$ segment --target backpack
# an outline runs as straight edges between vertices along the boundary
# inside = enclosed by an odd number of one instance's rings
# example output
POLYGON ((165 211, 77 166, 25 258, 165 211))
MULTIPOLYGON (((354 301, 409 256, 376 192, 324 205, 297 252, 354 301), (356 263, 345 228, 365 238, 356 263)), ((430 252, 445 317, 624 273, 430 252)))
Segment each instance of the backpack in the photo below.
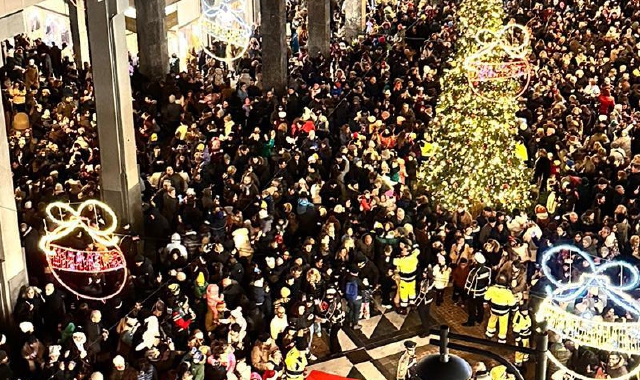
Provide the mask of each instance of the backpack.
POLYGON ((357 299, 358 295, 358 286, 357 281, 354 280, 347 282, 345 288, 345 298, 349 301, 354 301, 357 299))

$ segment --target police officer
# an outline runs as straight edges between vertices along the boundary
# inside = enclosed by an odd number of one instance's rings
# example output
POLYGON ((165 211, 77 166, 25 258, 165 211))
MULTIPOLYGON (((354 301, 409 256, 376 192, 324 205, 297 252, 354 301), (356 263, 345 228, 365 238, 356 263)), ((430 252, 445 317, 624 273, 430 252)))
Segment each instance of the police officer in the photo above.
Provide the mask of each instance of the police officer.
POLYGON ((338 335, 339 330, 341 329, 345 319, 345 312, 342 305, 342 301, 336 289, 334 288, 329 288, 326 292, 325 298, 321 304, 321 316, 320 314, 321 321, 329 326, 329 345, 331 354, 333 354, 341 351, 341 346, 339 342, 338 335))
POLYGON ((484 311, 483 306, 484 296, 490 284, 491 278, 491 269, 485 265, 486 261, 485 257, 478 251, 474 256, 474 263, 467 277, 465 285, 465 291, 467 295, 467 307, 469 315, 468 321, 462 325, 470 327, 475 325, 475 323, 482 323, 484 318, 484 311))
POLYGON ((417 344, 413 341, 405 341, 405 351, 399 360, 398 365, 397 371, 396 380, 410 380, 412 376, 413 369, 417 361, 415 351, 417 344))
POLYGON ((295 345, 287 354, 285 360, 285 374, 287 380, 304 380, 305 376, 305 371, 308 363, 307 358, 308 346, 306 340, 298 338, 295 345))
MULTIPOLYGON (((515 314, 513 320, 513 332, 515 336, 515 342, 517 346, 528 348, 530 347, 530 342, 532 322, 528 307, 527 305, 523 304, 515 314)), ((522 352, 516 352, 515 357, 515 365, 519 367, 529 360, 529 355, 522 352)))
POLYGON ((418 245, 414 245, 412 251, 410 252, 406 249, 402 251, 402 256, 394 259, 394 264, 399 272, 400 281, 398 290, 400 301, 400 309, 398 313, 403 314, 407 314, 409 305, 415 305, 416 297, 416 280, 418 268, 418 257, 420 253, 418 245))
POLYGON ((423 330, 419 337, 427 337, 431 328, 430 315, 430 310, 434 297, 434 283, 432 273, 432 268, 429 266, 423 270, 422 279, 420 285, 420 291, 416 302, 417 306, 417 310, 421 321, 423 330))
POLYGON ((491 313, 485 334, 488 338, 492 338, 495 334, 498 326, 498 343, 506 343, 508 327, 509 315, 510 311, 515 311, 516 305, 516 299, 512 291, 507 287, 508 281, 505 275, 501 274, 496 278, 496 283, 488 288, 484 297, 485 303, 490 305, 491 313))

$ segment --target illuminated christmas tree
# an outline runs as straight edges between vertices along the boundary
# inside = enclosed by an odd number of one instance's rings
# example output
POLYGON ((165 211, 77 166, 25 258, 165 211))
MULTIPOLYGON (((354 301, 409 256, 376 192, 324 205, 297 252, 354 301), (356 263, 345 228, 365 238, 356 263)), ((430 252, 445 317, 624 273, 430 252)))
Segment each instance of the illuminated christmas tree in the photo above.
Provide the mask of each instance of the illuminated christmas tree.
POLYGON ((503 26, 504 12, 501 0, 492 0, 481 2, 465 0, 460 5, 458 12, 456 52, 441 80, 443 90, 436 108, 437 115, 432 124, 432 145, 427 160, 420 169, 419 179, 434 201, 452 211, 461 203, 473 209, 485 206, 511 210, 516 207, 527 210, 530 206, 530 171, 523 160, 516 155, 516 146, 518 97, 526 87, 529 77, 529 66, 527 58, 529 50, 528 32, 517 24, 503 26))

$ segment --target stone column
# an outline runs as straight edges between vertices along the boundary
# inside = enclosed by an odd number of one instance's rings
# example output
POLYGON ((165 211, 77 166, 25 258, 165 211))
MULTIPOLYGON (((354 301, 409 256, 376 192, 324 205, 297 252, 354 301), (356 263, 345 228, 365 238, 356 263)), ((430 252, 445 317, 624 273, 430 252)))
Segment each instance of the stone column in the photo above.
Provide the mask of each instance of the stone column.
MULTIPOLYGON (((80 34, 80 29, 79 10, 77 6, 70 0, 66 0, 69 15, 70 29, 73 47, 74 59, 76 66, 79 70, 82 69, 82 65, 83 59, 82 54, 80 34)), ((84 59, 88 60, 88 56, 84 59)), ((82 11, 84 14, 84 9, 82 11)))
MULTIPOLYGON (((13 308, 18 298, 21 287, 28 284, 28 277, 26 269, 25 255, 21 245, 16 206, 13 190, 13 181, 0 187, 0 318, 6 326, 11 320, 13 308)), ((8 140, 5 125, 5 113, 0 111, 0 159, 0 177, 7 179, 12 179, 12 172, 10 162, 8 140)), ((0 100, 0 107, 3 101, 0 100)))
POLYGON ((125 35, 125 20, 124 11, 128 5, 128 0, 86 0, 87 5, 91 54, 94 58, 93 65, 101 164, 101 182, 102 198, 116 213, 120 219, 119 224, 131 223, 135 231, 142 231, 141 187, 136 157, 135 134, 133 122, 133 111, 132 98, 128 68, 128 56, 125 35))
POLYGON ((345 15, 345 20, 344 35, 347 40, 352 40, 364 32, 366 21, 366 8, 367 4, 366 0, 344 0, 343 8, 345 15))
POLYGON ((286 41, 286 6, 285 1, 275 0, 260 0, 262 41, 262 82, 264 90, 269 90, 273 88, 278 95, 283 95, 287 85, 287 55, 288 49, 286 41))
POLYGON ((166 26, 165 28, 166 18, 165 8, 166 4, 166 0, 135 0, 136 16, 136 28, 139 56, 139 66, 140 72, 152 80, 158 80, 163 79, 169 70, 169 58, 166 26))
POLYGON ((307 45, 310 56, 317 57, 320 52, 326 57, 329 57, 330 47, 330 36, 331 32, 330 23, 331 17, 329 0, 307 0, 308 20, 308 30, 309 36, 307 45))

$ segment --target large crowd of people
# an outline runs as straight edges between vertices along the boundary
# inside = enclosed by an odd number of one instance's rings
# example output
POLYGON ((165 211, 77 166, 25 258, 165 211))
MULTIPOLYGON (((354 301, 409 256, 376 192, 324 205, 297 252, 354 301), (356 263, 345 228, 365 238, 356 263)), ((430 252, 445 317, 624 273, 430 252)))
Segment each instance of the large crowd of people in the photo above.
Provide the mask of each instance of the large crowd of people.
MULTIPOLYGON (((350 42, 340 32, 344 19, 339 4, 333 3, 331 56, 316 56, 305 48, 308 37, 305 4, 292 0, 288 4, 290 82, 284 94, 262 86, 259 27, 244 57, 227 66, 194 49, 181 72, 174 58, 170 73, 160 82, 148 82, 131 62, 138 162, 143 190, 144 229, 137 231, 126 224, 117 231, 130 270, 123 292, 105 302, 95 302, 70 295, 54 278, 37 241, 55 226, 45 220, 45 206, 55 200, 75 204, 100 197, 100 159, 91 66, 78 67, 60 48, 21 35, 3 43, 2 97, 7 120, 26 112, 31 128, 10 130, 9 141, 17 210, 31 283, 18 298, 14 316, 18 332, 7 330, 0 340, 0 379, 82 379, 251 380, 303 379, 308 365, 316 359, 311 343, 325 338, 332 354, 340 352, 339 329, 360 329, 360 320, 371 316, 374 302, 400 313, 418 312, 428 333, 430 307, 440 307, 448 296, 470 315, 462 328, 487 322, 486 337, 528 347, 532 328, 530 312, 547 284, 539 258, 550 247, 568 243, 591 254, 597 263, 620 259, 637 265, 640 259, 640 105, 640 3, 634 0, 504 2, 509 19, 528 26, 532 35, 532 81, 521 102, 518 138, 526 146, 537 206, 532 210, 493 210, 444 209, 416 183, 442 84, 438 80, 456 46, 456 2, 428 3, 379 1, 371 5, 365 34, 350 42)), ((591 378, 618 377, 636 365, 637 358, 577 345, 552 334, 551 351, 568 368, 591 378)), ((607 321, 638 320, 591 291, 579 302, 594 315, 607 321)), ((566 282, 578 280, 585 266, 569 252, 560 252, 551 270, 566 282)), ((81 285, 86 292, 97 295, 114 286, 109 276, 97 274, 81 285)), ((507 373, 478 364, 476 379, 504 379, 507 373)), ((93 243, 82 232, 64 243, 83 250, 93 243)), ((563 370, 552 365, 548 378, 562 380, 563 370)), ((521 352, 512 360, 521 367, 529 358, 521 352)))

